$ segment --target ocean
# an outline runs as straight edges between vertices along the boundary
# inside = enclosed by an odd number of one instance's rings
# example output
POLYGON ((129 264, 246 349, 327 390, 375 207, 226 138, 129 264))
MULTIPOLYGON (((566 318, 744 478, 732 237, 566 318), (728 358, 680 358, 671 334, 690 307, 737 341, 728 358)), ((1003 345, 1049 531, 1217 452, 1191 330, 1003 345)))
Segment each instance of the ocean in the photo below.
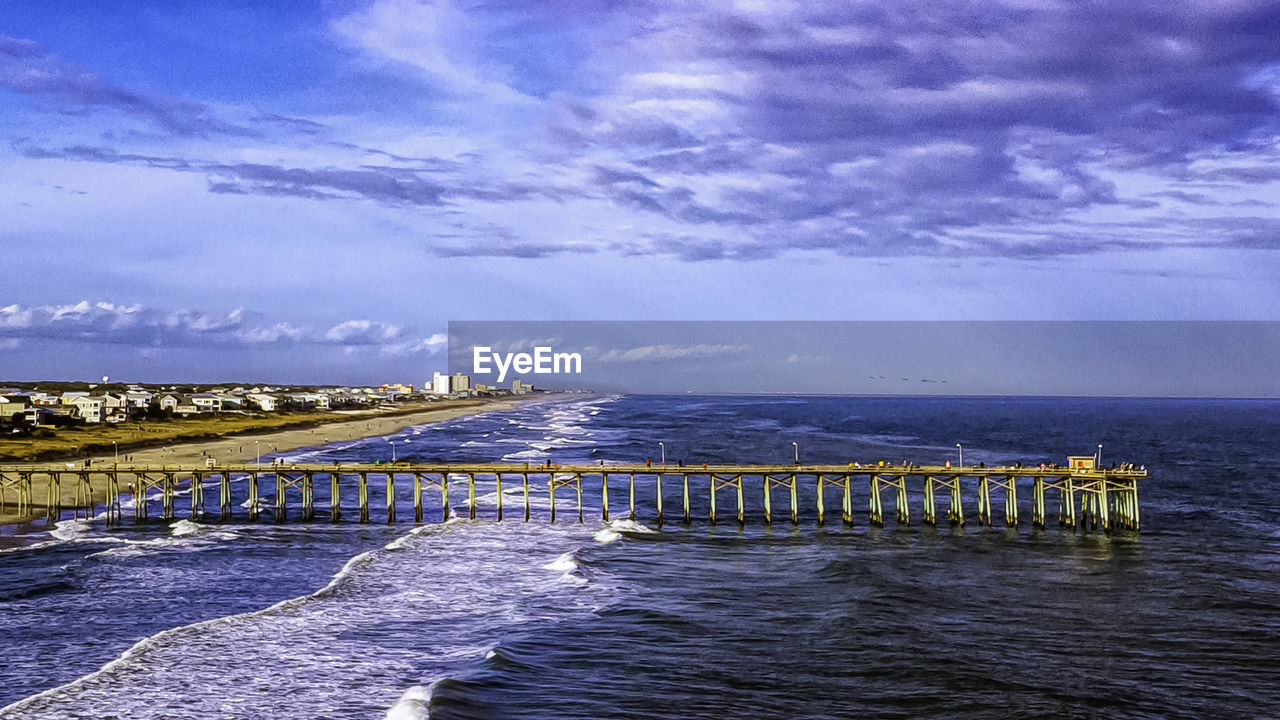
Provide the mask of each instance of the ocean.
MULTIPOLYGON (((760 488, 747 491, 747 523, 706 521, 707 488, 693 486, 694 521, 680 522, 678 486, 666 487, 666 524, 655 523, 652 480, 637 480, 638 519, 600 521, 598 482, 585 484, 586 522, 578 525, 572 492, 562 493, 558 523, 549 524, 546 487, 534 486, 534 522, 522 523, 518 482, 509 487, 507 521, 492 520, 496 495, 483 485, 477 521, 442 517, 438 503, 428 504, 426 524, 414 528, 408 483, 403 482, 399 524, 314 522, 213 522, 89 523, 71 520, 25 528, 0 550, 0 718, 502 718, 1057 718, 1280 717, 1280 401, 1173 399, 567 395, 542 403, 405 430, 397 435, 282 453, 306 461, 388 461, 391 438, 401 459, 425 461, 658 461, 662 441, 669 463, 790 463, 796 441, 803 462, 945 462, 962 442, 967 464, 1060 462, 1103 446, 1103 462, 1136 462, 1152 473, 1141 485, 1143 532, 1074 531, 1051 524, 1041 531, 1030 526, 1030 489, 1022 493, 1022 527, 976 526, 972 488, 966 495, 968 526, 919 524, 919 487, 912 486, 913 525, 869 526, 865 482, 854 488, 855 524, 832 521, 815 526, 813 487, 801 487, 801 523, 760 521, 760 488)), ((626 497, 611 482, 613 518, 626 518, 626 497)), ((456 486, 451 510, 465 514, 465 489, 456 486)), ((328 508, 327 483, 317 483, 317 508, 328 508)))

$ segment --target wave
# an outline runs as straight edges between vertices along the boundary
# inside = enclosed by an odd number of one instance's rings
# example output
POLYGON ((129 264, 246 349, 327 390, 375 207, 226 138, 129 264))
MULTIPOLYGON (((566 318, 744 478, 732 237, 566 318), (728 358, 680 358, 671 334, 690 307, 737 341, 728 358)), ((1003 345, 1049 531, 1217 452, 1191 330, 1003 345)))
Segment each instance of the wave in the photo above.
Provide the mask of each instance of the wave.
MULTIPOLYGON (((495 640, 523 625, 564 622, 583 617, 609 602, 612 585, 592 583, 578 551, 591 536, 588 527, 477 523, 453 519, 445 524, 418 527, 385 545, 351 557, 322 589, 260 609, 168 629, 143 639, 93 673, 1 708, 3 718, 86 718, 107 715, 174 718, 220 716, 307 717, 330 716, 343 707, 345 717, 370 717, 374 711, 392 718, 425 717, 437 679, 466 675, 496 646, 495 640), (178 678, 218 675, 222 683, 219 693, 201 693, 178 678), (423 678, 405 688, 405 675, 423 678), (434 637, 426 644, 407 638, 434 637)), ((210 529, 175 522, 167 542, 193 542, 210 529)))

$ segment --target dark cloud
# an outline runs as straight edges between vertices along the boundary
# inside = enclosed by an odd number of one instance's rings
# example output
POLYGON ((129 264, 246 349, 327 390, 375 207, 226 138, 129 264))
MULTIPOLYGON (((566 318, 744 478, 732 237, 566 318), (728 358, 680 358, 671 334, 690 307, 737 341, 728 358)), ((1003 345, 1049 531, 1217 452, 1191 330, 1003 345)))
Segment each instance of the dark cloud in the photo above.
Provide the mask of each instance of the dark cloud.
MULTIPOLYGON (((656 7, 637 21, 632 72, 648 74, 604 97, 558 98, 560 106, 588 109, 560 113, 552 135, 574 156, 580 147, 606 147, 645 175, 596 174, 615 204, 688 223, 743 226, 749 239, 781 250, 824 247, 851 254, 940 254, 1005 250, 1017 257, 1169 246, 1168 224, 1150 223, 1124 242, 1082 242, 1072 213, 1109 204, 1155 213, 1164 197, 1206 207, 1227 202, 1214 195, 1171 190, 1124 198, 1105 172, 1137 170, 1174 180, 1218 181, 1229 187, 1280 180, 1280 101, 1274 69, 1280 66, 1280 5, 1273 3, 1146 5, 1123 2, 1020 4, 949 2, 926 5, 819 2, 741 11, 718 5, 656 7), (716 192, 681 195, 682 178, 728 179, 716 192), (975 229, 1022 237, 1005 245, 977 244, 965 238, 975 229), (1215 156, 1230 159, 1225 165, 1202 162, 1215 156), (1029 231, 1054 223, 1061 229, 1029 231)), ((689 259, 723 256, 713 242, 683 245, 671 255, 689 259)), ((1216 244, 1236 242, 1224 226, 1205 228, 1216 244)))
POLYGON ((393 166, 362 165, 355 168, 300 168, 258 163, 229 163, 120 152, 104 147, 82 146, 55 149, 18 145, 18 149, 25 157, 41 159, 70 159, 100 163, 134 165, 205 174, 209 177, 209 191, 218 194, 252 194, 295 197, 319 200, 365 199, 391 205, 423 207, 440 207, 460 199, 474 199, 501 202, 541 197, 559 201, 582 194, 577 191, 546 185, 501 181, 483 181, 463 176, 441 180, 435 171, 393 166))

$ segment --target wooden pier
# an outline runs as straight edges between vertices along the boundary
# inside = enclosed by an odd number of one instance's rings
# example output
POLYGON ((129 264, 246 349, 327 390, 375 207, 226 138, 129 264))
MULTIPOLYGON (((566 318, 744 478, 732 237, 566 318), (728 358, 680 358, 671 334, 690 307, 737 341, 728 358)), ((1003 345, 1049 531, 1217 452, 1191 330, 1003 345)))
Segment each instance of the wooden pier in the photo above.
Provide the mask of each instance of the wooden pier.
POLYGON ((974 502, 973 520, 980 525, 994 525, 993 487, 1003 504, 1005 526, 1019 526, 1019 486, 1030 488, 1032 527, 1045 528, 1051 503, 1056 508, 1059 527, 1106 530, 1139 530, 1138 482, 1149 476, 1145 470, 1051 467, 1019 467, 864 465, 709 465, 683 466, 640 464, 565 465, 494 463, 444 464, 236 464, 213 467, 161 465, 0 465, 0 506, 15 501, 19 513, 59 518, 65 510, 90 518, 98 515, 93 488, 106 482, 105 516, 110 523, 124 520, 123 499, 129 498, 134 521, 146 521, 155 509, 161 519, 232 520, 242 506, 249 519, 287 520, 296 507, 296 518, 308 522, 317 519, 316 484, 328 482, 327 518, 334 523, 344 518, 343 493, 354 490, 359 522, 371 522, 370 482, 380 487, 386 523, 397 523, 397 503, 406 500, 397 488, 412 487, 413 523, 422 524, 432 497, 438 492, 441 520, 450 517, 450 484, 466 483, 466 517, 478 518, 477 485, 495 491, 495 507, 485 509, 497 520, 504 520, 504 482, 517 484, 524 522, 532 519, 531 481, 546 489, 550 522, 557 521, 557 494, 576 500, 576 522, 584 522, 583 489, 599 487, 599 517, 610 520, 610 483, 626 482, 627 518, 637 518, 636 479, 651 479, 652 506, 641 500, 641 515, 664 522, 663 482, 680 484, 680 521, 722 521, 718 504, 728 494, 734 522, 746 523, 746 493, 760 493, 762 522, 774 523, 774 491, 784 491, 791 523, 801 523, 800 488, 816 490, 813 518, 820 526, 827 521, 826 497, 839 492, 842 523, 854 524, 854 486, 868 487, 869 523, 885 525, 885 495, 891 497, 896 525, 910 525, 912 501, 918 502, 923 524, 938 524, 937 500, 941 495, 947 507, 945 523, 966 524, 965 502, 974 502), (690 484, 707 488, 704 507, 692 507, 690 484), (69 507, 62 507, 62 489, 74 483, 76 501, 69 507), (45 490, 43 508, 34 503, 36 487, 45 490), (243 505, 235 503, 236 492, 242 484, 243 505), (216 484, 217 505, 208 502, 216 484), (268 504, 262 489, 273 490, 268 504))

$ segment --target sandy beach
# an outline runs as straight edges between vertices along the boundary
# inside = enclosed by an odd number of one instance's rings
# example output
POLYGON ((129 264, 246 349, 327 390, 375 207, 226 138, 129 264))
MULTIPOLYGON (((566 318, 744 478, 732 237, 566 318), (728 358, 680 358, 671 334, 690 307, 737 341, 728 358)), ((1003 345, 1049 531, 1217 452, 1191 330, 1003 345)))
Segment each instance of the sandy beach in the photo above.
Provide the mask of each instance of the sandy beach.
MULTIPOLYGON (((317 427, 294 429, 248 435, 240 434, 215 440, 176 444, 172 446, 131 450, 127 454, 131 462, 201 465, 209 455, 221 462, 254 462, 259 450, 265 455, 331 443, 392 434, 406 427, 445 421, 460 417, 509 408, 519 404, 546 401, 545 395, 456 402, 414 413, 390 416, 364 415, 347 420, 336 414, 334 421, 317 427)), ((36 514, 25 516, 16 513, 16 497, 10 492, 5 505, 0 506, 0 525, 20 523, 31 520, 43 513, 46 489, 43 483, 35 483, 33 490, 36 514)), ((65 483, 62 489, 63 508, 70 509, 75 503, 74 483, 65 483)), ((105 486, 94 486, 94 502, 104 502, 105 486)), ((112 462, 115 458, 110 455, 91 456, 94 462, 112 462)))

